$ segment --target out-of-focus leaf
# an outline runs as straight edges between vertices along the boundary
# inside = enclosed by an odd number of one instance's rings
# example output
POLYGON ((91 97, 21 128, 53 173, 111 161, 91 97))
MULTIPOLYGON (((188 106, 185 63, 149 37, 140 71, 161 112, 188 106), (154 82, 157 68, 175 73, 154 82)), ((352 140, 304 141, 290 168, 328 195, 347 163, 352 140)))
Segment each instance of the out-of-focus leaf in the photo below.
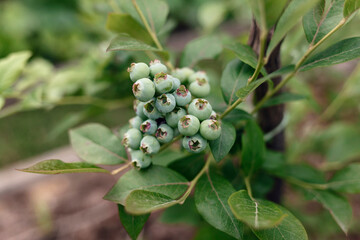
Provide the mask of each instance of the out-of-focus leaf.
POLYGON ((286 103, 292 101, 296 101, 306 99, 306 96, 303 95, 286 92, 283 93, 277 96, 271 98, 264 103, 262 107, 267 107, 281 104, 286 103))
POLYGON ((335 174, 330 180, 328 183, 328 187, 336 191, 347 193, 360 193, 360 174, 359 176, 360 168, 360 164, 352 164, 350 165, 335 173, 335 174))
POLYGON ((160 51, 160 50, 145 43, 141 41, 124 34, 120 34, 122 35, 119 35, 111 41, 109 46, 106 51, 119 51, 123 50, 134 51, 160 51))
POLYGON ((120 220, 127 233, 128 233, 132 240, 136 240, 138 236, 142 230, 146 222, 150 215, 151 214, 139 215, 132 215, 126 212, 124 206, 118 204, 118 211, 120 220))
POLYGON ((216 27, 223 22, 223 21, 226 16, 226 3, 221 1, 217 2, 209 1, 211 2, 204 2, 204 3, 200 5, 198 12, 198 18, 199 22, 202 26, 204 29, 208 29, 210 30, 216 27))
POLYGON ((0 96, 0 111, 2 109, 5 104, 5 99, 4 98, 0 96))
POLYGON ((266 19, 267 28, 269 29, 275 25, 275 24, 278 20, 288 1, 289 0, 264 0, 265 6, 264 4, 265 9, 266 19))
POLYGON ((236 133, 235 129, 233 125, 224 121, 222 121, 221 130, 221 134, 219 138, 215 140, 209 141, 210 148, 215 160, 218 162, 220 161, 228 154, 235 142, 236 137, 236 133))

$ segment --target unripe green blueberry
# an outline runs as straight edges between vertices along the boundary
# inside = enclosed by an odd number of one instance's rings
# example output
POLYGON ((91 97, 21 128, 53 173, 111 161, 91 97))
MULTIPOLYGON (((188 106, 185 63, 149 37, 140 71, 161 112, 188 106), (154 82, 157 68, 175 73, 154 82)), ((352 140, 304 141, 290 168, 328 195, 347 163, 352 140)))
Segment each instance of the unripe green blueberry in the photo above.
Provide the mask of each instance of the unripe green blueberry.
POLYGON ((165 124, 161 124, 156 131, 155 135, 157 139, 160 143, 166 143, 170 142, 173 138, 174 136, 174 132, 172 128, 169 125, 165 124))
POLYGON ((148 117, 144 114, 143 109, 143 108, 145 104, 145 102, 142 102, 138 100, 135 100, 133 106, 134 110, 136 114, 136 115, 143 119, 145 119, 148 117))
POLYGON ((187 67, 183 67, 185 68, 178 68, 174 70, 172 74, 173 74, 174 77, 178 78, 181 82, 182 83, 186 82, 191 75, 194 74, 194 71, 191 69, 187 67))
POLYGON ((122 142, 124 145, 125 146, 134 149, 138 149, 140 145, 140 142, 142 138, 142 134, 141 134, 140 130, 133 128, 132 128, 128 130, 124 135, 122 142))
POLYGON ((180 135, 180 133, 177 127, 175 128, 173 128, 173 132, 174 138, 180 135))
POLYGON ((154 97, 155 93, 155 86, 153 82, 149 79, 147 78, 143 78, 138 80, 133 84, 132 90, 135 97, 139 100, 144 102, 149 100, 154 97))
POLYGON ((171 78, 169 78, 167 74, 162 72, 161 72, 157 74, 156 73, 154 80, 154 82, 156 90, 159 94, 166 93, 170 92, 172 90, 173 86, 173 82, 171 78))
POLYGON ((141 131, 142 132, 145 134, 151 135, 155 133, 157 129, 158 125, 157 127, 157 123, 156 121, 151 119, 147 119, 146 121, 142 122, 139 128, 141 131))
POLYGON ((202 121, 209 118, 212 112, 212 107, 209 102, 205 99, 203 99, 197 98, 199 99, 195 99, 189 104, 188 109, 188 113, 195 116, 201 121, 202 121))
POLYGON ((161 72, 166 73, 167 73, 167 67, 160 62, 159 60, 155 60, 150 62, 150 72, 152 76, 156 76, 155 75, 161 72))
POLYGON ((152 160, 151 162, 151 157, 145 154, 141 151, 139 150, 135 150, 137 151, 132 151, 130 152, 131 160, 134 166, 135 167, 141 169, 146 168, 151 165, 152 160))
POLYGON ((143 111, 146 116, 147 117, 151 119, 155 120, 161 117, 162 116, 160 112, 159 112, 155 106, 155 99, 152 99, 150 100, 144 104, 143 111))
POLYGON ((177 128, 179 120, 184 116, 186 115, 186 110, 180 107, 175 107, 175 109, 171 112, 166 114, 165 119, 166 119, 166 123, 170 126, 174 128, 177 128))
POLYGON ((173 111, 176 105, 175 97, 171 94, 163 94, 159 96, 156 99, 155 105, 159 112, 164 113, 164 114, 173 111))
POLYGON ((189 85, 189 89, 192 94, 197 97, 205 97, 209 95, 210 91, 210 85, 207 80, 203 79, 197 79, 197 80, 193 82, 189 85))
POLYGON ((180 133, 186 136, 191 136, 195 135, 198 131, 200 127, 200 122, 198 118, 192 115, 186 115, 180 119, 178 123, 178 129, 180 133))
POLYGON ((129 121, 129 123, 131 127, 136 129, 140 129, 140 125, 143 123, 143 119, 138 116, 136 116, 132 118, 129 121))
POLYGON ((160 149, 160 144, 155 137, 147 135, 145 136, 144 136, 140 143, 140 150, 144 153, 149 155, 156 154, 160 149))
POLYGON ((213 110, 209 118, 209 119, 216 120, 218 120, 218 116, 216 112, 214 111, 213 110))
POLYGON ((206 149, 207 144, 207 140, 206 140, 198 134, 197 134, 193 136, 188 136, 184 137, 182 143, 184 148, 188 151, 192 153, 197 153, 201 152, 206 149))
POLYGON ((180 85, 181 83, 179 79, 175 77, 168 74, 167 77, 171 79, 173 83, 173 86, 171 92, 175 91, 180 85))
POLYGON ((138 63, 132 63, 130 67, 129 66, 128 71, 130 74, 130 79, 134 82, 142 78, 146 78, 149 76, 150 70, 147 64, 143 63, 144 62, 140 62, 138 63))
POLYGON ((173 94, 175 98, 177 106, 184 106, 191 102, 191 94, 187 88, 183 85, 182 85, 178 88, 177 88, 173 94))
POLYGON ((221 125, 219 121, 210 119, 207 119, 202 122, 200 126, 200 132, 201 136, 208 140, 216 140, 221 134, 221 125))
POLYGON ((203 71, 199 71, 197 72, 196 72, 190 75, 189 77, 189 81, 190 83, 194 82, 198 79, 203 79, 208 82, 209 80, 207 74, 203 71))

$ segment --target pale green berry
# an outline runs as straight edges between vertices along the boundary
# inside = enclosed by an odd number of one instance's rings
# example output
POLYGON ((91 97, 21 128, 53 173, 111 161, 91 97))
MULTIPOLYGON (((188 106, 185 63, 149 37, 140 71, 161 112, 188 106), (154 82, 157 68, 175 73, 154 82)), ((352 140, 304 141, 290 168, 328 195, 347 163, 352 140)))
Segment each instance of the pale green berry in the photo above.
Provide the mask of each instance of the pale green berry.
POLYGON ((221 126, 220 122, 216 120, 209 119, 203 121, 200 126, 200 132, 201 136, 208 140, 215 140, 220 137, 221 133, 221 126))
POLYGON ((207 140, 206 140, 198 134, 197 134, 193 136, 187 136, 183 138, 182 144, 184 148, 188 151, 192 153, 199 153, 206 149, 207 144, 207 140))
POLYGON ((166 143, 170 142, 173 138, 174 136, 174 132, 172 128, 169 125, 165 124, 161 124, 156 131, 155 135, 157 139, 160 143, 166 143))
POLYGON ((167 73, 167 67, 158 60, 155 60, 150 62, 150 72, 152 76, 154 76, 159 73, 161 72, 166 73, 167 73))
POLYGON ((192 115, 186 115, 180 119, 178 123, 178 129, 181 134, 187 136, 191 136, 195 135, 198 131, 200 127, 200 122, 198 118, 192 115))
POLYGON ((157 109, 155 105, 155 99, 152 99, 145 103, 145 104, 143 108, 143 111, 146 116, 151 119, 155 120, 161 117, 162 117, 162 115, 157 109))
POLYGON ((173 73, 172 73, 174 77, 178 78, 181 82, 181 83, 185 83, 192 74, 194 74, 194 71, 191 69, 187 67, 183 67, 185 68, 178 68, 173 71, 173 73))
POLYGON ((149 167, 152 162, 151 159, 151 157, 145 154, 141 151, 139 150, 135 150, 137 151, 132 151, 130 152, 131 160, 134 166, 135 167, 141 169, 149 167))
POLYGON ((171 94, 163 94, 159 96, 156 99, 155 105, 159 112, 164 113, 162 114, 168 113, 174 110, 174 109, 176 105, 175 97, 171 94))
POLYGON ((177 128, 178 123, 181 118, 186 115, 186 110, 180 107, 175 107, 175 109, 171 112, 166 114, 165 119, 166 119, 166 123, 170 126, 174 128, 177 128))
POLYGON ((144 102, 149 100, 154 97, 155 93, 155 86, 153 82, 149 79, 147 78, 143 78, 138 80, 133 84, 132 90, 135 97, 139 100, 144 102))
POLYGON ((169 78, 167 74, 162 72, 161 72, 157 74, 156 73, 154 80, 154 82, 156 90, 159 94, 166 93, 170 92, 172 90, 173 86, 173 82, 171 78, 169 78))
POLYGON ((218 116, 216 112, 214 111, 213 110, 209 118, 209 119, 216 120, 218 120, 218 116))
POLYGON ((141 134, 140 130, 133 128, 132 128, 128 130, 124 135, 122 142, 124 145, 125 146, 134 149, 138 149, 140 145, 140 142, 142 138, 142 134, 141 134))
POLYGON ((175 91, 180 85, 181 83, 179 79, 168 74, 167 76, 172 80, 173 84, 173 86, 171 92, 175 91))
POLYGON ((134 112, 135 110, 136 115, 143 119, 145 119, 148 117, 144 114, 143 109, 143 108, 145 104, 145 102, 142 102, 138 100, 135 100, 133 106, 134 112))
POLYGON ((200 71, 196 72, 189 76, 189 81, 190 83, 194 82, 198 79, 203 79, 208 82, 209 80, 207 74, 203 71, 200 71))
POLYGON ((199 99, 195 99, 189 104, 188 109, 188 113, 195 116, 201 121, 202 121, 209 118, 212 112, 212 107, 209 102, 205 99, 201 99, 197 98, 199 99))
POLYGON ((128 72, 130 73, 130 79, 134 82, 142 78, 146 78, 149 76, 150 70, 147 64, 143 63, 144 62, 141 62, 137 63, 133 63, 132 62, 131 67, 128 68, 128 72))
POLYGON ((197 79, 197 80, 193 82, 189 85, 189 89, 192 94, 193 95, 197 97, 205 97, 209 95, 211 90, 210 85, 208 81, 204 79, 197 79))
POLYGON ((144 153, 150 155, 156 154, 160 149, 160 144, 156 138, 152 136, 148 135, 144 136, 140 143, 140 150, 144 153))
POLYGON ((141 131, 142 132, 145 134, 151 135, 155 133, 157 129, 157 122, 155 120, 149 119, 141 123, 140 127, 139 128, 141 131))
POLYGON ((187 88, 183 85, 181 85, 173 94, 175 98, 177 106, 185 106, 190 103, 191 99, 192 99, 191 94, 187 88))
POLYGON ((140 129, 140 125, 143 123, 143 119, 138 116, 136 116, 132 118, 129 121, 129 123, 131 127, 136 129, 140 129))

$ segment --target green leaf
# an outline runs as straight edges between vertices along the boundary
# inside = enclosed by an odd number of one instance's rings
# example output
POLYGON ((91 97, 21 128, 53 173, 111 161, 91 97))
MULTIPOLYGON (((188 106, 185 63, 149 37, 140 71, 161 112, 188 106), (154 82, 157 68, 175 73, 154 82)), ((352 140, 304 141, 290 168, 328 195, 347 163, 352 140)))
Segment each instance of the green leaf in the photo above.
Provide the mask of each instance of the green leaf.
POLYGON ((97 124, 91 123, 78 128, 72 129, 69 133, 72 146, 77 154, 84 160, 91 163, 96 164, 106 164, 110 165, 123 163, 126 159, 126 152, 124 147, 120 140, 117 136, 113 134, 111 130, 101 124, 97 124))
POLYGON ((153 44, 153 41, 151 37, 147 31, 135 20, 130 15, 126 14, 114 13, 110 13, 108 16, 106 25, 107 29, 116 33, 123 34, 127 34, 131 37, 147 44, 153 44))
POLYGON ((359 176, 360 168, 360 164, 358 163, 356 164, 352 164, 335 173, 335 175, 330 180, 328 184, 329 188, 330 188, 336 191, 347 193, 360 193, 360 174, 359 176))
POLYGON ((303 95, 286 92, 271 98, 264 103, 262 107, 267 107, 281 104, 292 101, 296 101, 306 99, 307 97, 303 95))
MULTIPOLYGON (((237 44, 234 44, 226 46, 229 49, 234 52, 239 59, 244 63, 245 63, 250 66, 254 69, 256 69, 258 60, 258 58, 256 54, 250 46, 239 43, 235 43, 237 44)), ((267 75, 267 73, 264 67, 260 70, 263 75, 267 75)), ((253 73, 252 71, 251 74, 253 73)))
POLYGON ((105 195, 104 199, 112 201, 120 204, 125 205, 125 200, 132 191, 137 190, 144 190, 165 195, 171 199, 175 199, 179 197, 186 191, 188 187, 188 183, 186 179, 182 176, 174 171, 162 166, 153 165, 146 169, 139 170, 133 169, 128 172, 122 176, 109 192, 105 195))
POLYGON ((222 52, 222 45, 220 39, 214 36, 207 36, 205 37, 198 38, 194 40, 193 40, 187 44, 184 50, 183 54, 181 58, 181 66, 186 66, 191 67, 195 66, 198 61, 206 59, 211 59, 215 57, 222 52))
POLYGON ((264 4, 265 10, 266 20, 267 28, 269 29, 274 26, 277 21, 282 13, 288 1, 289 0, 264 0, 265 6, 264 4))
POLYGON ((229 113, 229 114, 224 117, 224 121, 225 120, 229 122, 234 123, 244 120, 254 120, 253 116, 247 112, 243 110, 239 109, 234 109, 234 110, 229 113))
POLYGON ((231 194, 235 192, 235 190, 231 184, 227 180, 220 176, 215 174, 208 171, 200 179, 196 186, 195 193, 195 203, 198 211, 207 222, 217 229, 226 233, 238 239, 242 239, 243 233, 243 224, 235 218, 231 211, 227 201, 231 194))
POLYGON ((321 67, 328 66, 345 62, 355 59, 360 57, 360 37, 355 37, 353 38, 345 39, 331 46, 325 50, 317 54, 310 58, 301 66, 300 71, 306 71, 316 67, 321 67))
MULTIPOLYGON (((216 229, 208 224, 203 224, 198 228, 193 240, 234 240, 234 238, 223 232, 216 229)), ((247 238, 244 240, 254 240, 252 239, 247 239, 247 238)))
POLYGON ((344 232, 345 234, 348 232, 352 219, 352 209, 350 204, 346 198, 334 192, 329 191, 313 190, 308 190, 314 197, 317 201, 321 203, 330 213, 334 219, 340 227, 344 232))
POLYGON ((345 18, 346 18, 353 14, 353 13, 359 9, 360 9, 360 0, 345 0, 343 14, 345 18))
POLYGON ((195 177, 200 171, 204 165, 204 161, 205 155, 203 154, 194 154, 179 159, 171 163, 168 167, 176 171, 186 178, 190 181, 195 178, 195 177))
POLYGON ((132 215, 126 212, 124 206, 118 204, 118 211, 120 219, 121 222, 127 233, 128 233, 132 240, 136 240, 138 236, 142 230, 146 222, 150 215, 151 214, 139 215, 132 215))
POLYGON ((265 149, 265 145, 262 131, 255 121, 247 121, 245 128, 245 132, 242 136, 242 147, 243 145, 242 154, 242 162, 241 166, 246 176, 252 175, 254 172, 260 168, 264 160, 265 149))
POLYGON ((238 98, 235 93, 240 89, 246 86, 248 80, 252 75, 254 71, 251 67, 238 60, 234 60, 227 64, 227 65, 222 74, 221 81, 221 87, 223 95, 225 101, 230 105, 235 102, 238 98))
POLYGON ((21 52, 17 52, 9 54, 7 57, 0 59, 0 93, 9 88, 17 79, 21 72, 24 68, 28 60, 31 56, 31 52, 27 51, 23 51, 21 52))
POLYGON ((168 166, 169 165, 173 162, 177 161, 178 159, 185 158, 188 154, 188 153, 183 151, 171 149, 169 149, 169 148, 165 150, 159 153, 158 153, 152 157, 152 163, 156 165, 164 166, 168 166))
POLYGON ((145 43, 141 41, 124 34, 120 35, 119 35, 111 41, 109 46, 106 51, 119 51, 123 50, 136 51, 160 51, 160 50, 156 48, 146 44, 145 43))
POLYGON ((336 26, 343 18, 342 13, 343 12, 344 0, 331 0, 327 9, 325 9, 325 0, 321 0, 313 9, 304 16, 303 21, 303 25, 306 37, 308 42, 315 44, 320 40, 336 26))
POLYGON ((252 229, 256 236, 261 240, 275 240, 273 239, 280 240, 306 240, 308 239, 307 234, 303 226, 300 221, 289 212, 289 211, 282 207, 278 205, 278 207, 283 213, 287 215, 278 226, 274 226, 276 227, 270 229, 258 230, 252 229))
POLYGON ((196 226, 201 222, 203 222, 200 215, 198 213, 196 209, 194 198, 190 197, 188 197, 184 203, 180 205, 181 204, 178 204, 166 209, 162 214, 160 220, 160 222, 168 224, 183 224, 196 226))
POLYGON ((221 130, 221 134, 219 138, 215 140, 211 141, 209 141, 209 145, 212 153, 216 162, 220 161, 228 154, 235 142, 236 137, 236 133, 235 129, 233 125, 224 121, 222 121, 221 130))
POLYGON ((246 190, 241 190, 234 193, 228 198, 228 203, 232 211, 236 218, 245 223, 252 228, 259 229, 270 228, 280 224, 281 222, 287 215, 280 210, 276 204, 266 200, 254 200, 250 198, 246 190))
POLYGON ((66 163, 60 160, 54 159, 50 159, 52 160, 46 160, 39 162, 32 166, 28 168, 23 169, 19 169, 20 171, 32 173, 45 174, 52 174, 73 173, 81 173, 98 172, 109 173, 108 171, 102 168, 96 166, 92 164, 84 162, 80 162, 66 163))
POLYGON ((267 50, 267 55, 269 55, 278 44, 284 37, 296 24, 306 13, 316 5, 319 0, 292 0, 288 5, 284 11, 278 22, 272 38, 270 42, 269 46, 267 50))
POLYGON ((256 80, 252 82, 244 87, 240 88, 237 92, 236 95, 241 98, 245 98, 253 91, 259 86, 265 82, 270 80, 273 78, 278 77, 291 72, 294 71, 294 65, 288 65, 266 76, 256 80))
MULTIPOLYGON (((150 0, 152 1, 144 0, 135 0, 146 19, 149 25, 153 32, 158 33, 162 30, 162 28, 166 22, 167 16, 169 12, 169 7, 165 1, 157 0, 150 0)), ((120 0, 119 3, 121 9, 125 12, 131 15, 139 24, 144 25, 138 13, 132 3, 132 0, 120 0)))
POLYGON ((326 182, 324 173, 316 169, 309 165, 303 164, 289 164, 285 166, 281 170, 277 170, 274 174, 285 179, 290 178, 299 180, 303 182, 309 183, 320 184, 325 184, 326 182))
POLYGON ((5 99, 4 98, 0 96, 0 111, 2 109, 5 104, 5 99))

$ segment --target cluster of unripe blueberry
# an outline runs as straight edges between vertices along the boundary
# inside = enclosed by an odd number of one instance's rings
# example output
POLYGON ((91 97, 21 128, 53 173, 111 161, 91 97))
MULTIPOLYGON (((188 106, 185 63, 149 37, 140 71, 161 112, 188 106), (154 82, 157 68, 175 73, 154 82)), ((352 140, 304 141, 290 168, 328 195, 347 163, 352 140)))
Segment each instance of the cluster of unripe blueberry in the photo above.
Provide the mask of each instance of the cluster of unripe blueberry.
POLYGON ((150 66, 144 63, 132 63, 128 70, 130 74, 130 79, 134 82, 132 90, 135 97, 134 108, 137 116, 129 120, 131 128, 123 135, 123 144, 128 148, 133 164, 139 168, 147 168, 151 163, 151 155, 158 153, 162 144, 169 143, 180 134, 184 136, 182 142, 183 147, 190 152, 198 153, 204 150, 207 145, 207 140, 215 140, 221 135, 221 125, 209 102, 205 98, 210 92, 210 87, 207 75, 202 71, 195 72, 189 68, 183 68, 174 70, 170 75, 166 66, 162 64, 159 60, 150 61, 150 66), (188 88, 184 85, 187 84, 188 88))

